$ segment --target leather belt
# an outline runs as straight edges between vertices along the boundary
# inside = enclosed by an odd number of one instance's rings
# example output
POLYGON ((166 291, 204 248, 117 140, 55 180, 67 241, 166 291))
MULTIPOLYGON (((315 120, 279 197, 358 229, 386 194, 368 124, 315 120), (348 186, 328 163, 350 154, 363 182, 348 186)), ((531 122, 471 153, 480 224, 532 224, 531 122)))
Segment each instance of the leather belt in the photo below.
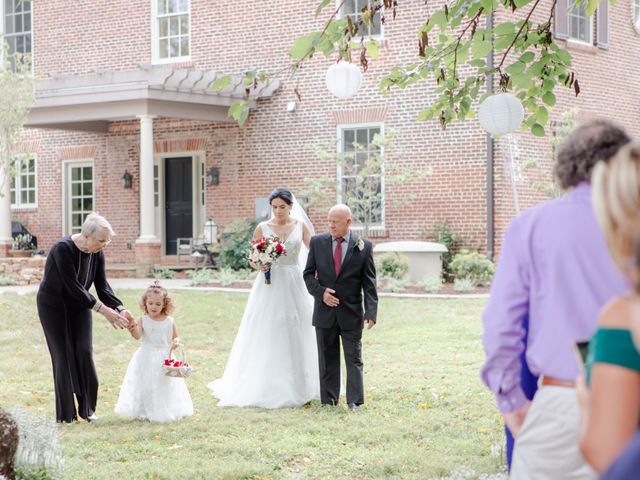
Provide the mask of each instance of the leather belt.
POLYGON ((548 386, 558 386, 562 387, 575 388, 575 383, 571 381, 558 379, 546 375, 542 376, 541 385, 548 386))

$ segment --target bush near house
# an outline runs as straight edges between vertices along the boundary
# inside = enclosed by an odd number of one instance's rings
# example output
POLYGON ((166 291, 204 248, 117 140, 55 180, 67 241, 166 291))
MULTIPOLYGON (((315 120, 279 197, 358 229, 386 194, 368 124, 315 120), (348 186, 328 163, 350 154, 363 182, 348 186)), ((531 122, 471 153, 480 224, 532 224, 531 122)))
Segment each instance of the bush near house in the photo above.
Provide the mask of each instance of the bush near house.
POLYGON ((467 250, 463 250, 454 256, 451 263, 451 270, 457 280, 469 280, 476 286, 485 286, 490 283, 494 273, 495 267, 493 263, 483 255, 477 252, 470 252, 467 250))
POLYGON ((248 266, 247 256, 249 249, 251 239, 257 223, 252 220, 237 220, 226 226, 222 234, 220 249, 220 262, 222 267, 234 270, 246 269, 248 266))
POLYGON ((408 271, 409 267, 408 259, 406 256, 396 252, 390 252, 379 255, 375 259, 376 269, 378 276, 395 279, 400 279, 404 277, 408 271))

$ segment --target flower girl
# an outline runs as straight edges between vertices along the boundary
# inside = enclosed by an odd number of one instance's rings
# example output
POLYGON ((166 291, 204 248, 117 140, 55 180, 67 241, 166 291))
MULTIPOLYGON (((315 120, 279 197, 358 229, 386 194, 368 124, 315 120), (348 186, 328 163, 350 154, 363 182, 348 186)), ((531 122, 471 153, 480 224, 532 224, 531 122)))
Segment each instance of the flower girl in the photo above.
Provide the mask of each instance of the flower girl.
POLYGON ((166 289, 156 281, 148 287, 140 302, 144 315, 137 321, 131 322, 129 329, 133 338, 141 340, 141 346, 135 353, 128 366, 115 409, 116 413, 139 419, 165 423, 173 421, 185 416, 193 415, 193 404, 184 379, 165 376, 163 368, 164 361, 171 349, 180 344, 174 320, 169 314, 174 311, 174 304, 166 289))

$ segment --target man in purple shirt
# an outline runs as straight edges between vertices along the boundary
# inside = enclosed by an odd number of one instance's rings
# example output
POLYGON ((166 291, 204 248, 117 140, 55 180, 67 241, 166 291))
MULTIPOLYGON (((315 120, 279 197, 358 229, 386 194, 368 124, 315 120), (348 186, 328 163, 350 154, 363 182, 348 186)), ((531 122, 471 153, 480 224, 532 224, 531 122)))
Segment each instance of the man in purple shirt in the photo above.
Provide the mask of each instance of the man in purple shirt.
POLYGON ((511 223, 505 234, 497 270, 492 283, 490 299, 483 315, 484 328, 483 341, 487 359, 481 373, 483 381, 494 394, 505 422, 516 438, 510 479, 574 479, 595 478, 593 472, 581 457, 577 444, 578 408, 573 385, 579 371, 571 349, 572 342, 589 339, 595 330, 598 311, 607 301, 628 289, 628 285, 612 261, 592 210, 589 179, 595 163, 609 158, 630 139, 623 129, 605 120, 594 120, 577 127, 558 148, 555 173, 561 188, 569 191, 566 196, 543 203, 523 213, 511 223), (540 387, 532 402, 528 401, 520 385, 521 364, 518 357, 524 350, 530 371, 540 378, 540 387), (524 322, 527 317, 529 322, 526 346, 524 322))

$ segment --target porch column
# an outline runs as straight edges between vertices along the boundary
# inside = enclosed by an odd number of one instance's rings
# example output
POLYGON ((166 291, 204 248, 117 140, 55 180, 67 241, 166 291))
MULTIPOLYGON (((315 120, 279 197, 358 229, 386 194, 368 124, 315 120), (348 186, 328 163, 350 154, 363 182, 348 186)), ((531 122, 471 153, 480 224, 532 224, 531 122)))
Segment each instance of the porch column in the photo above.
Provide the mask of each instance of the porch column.
POLYGON ((153 170, 154 162, 153 139, 153 116, 145 115, 140 115, 140 160, 139 179, 140 199, 139 203, 140 213, 140 235, 136 241, 136 268, 138 276, 144 276, 150 273, 154 264, 160 263, 161 247, 160 241, 155 235, 154 186, 153 170))
POLYGON ((11 219, 10 178, 5 173, 4 167, 0 166, 0 186, 2 189, 0 192, 0 257, 4 257, 8 256, 8 252, 11 248, 13 240, 12 238, 11 219))

